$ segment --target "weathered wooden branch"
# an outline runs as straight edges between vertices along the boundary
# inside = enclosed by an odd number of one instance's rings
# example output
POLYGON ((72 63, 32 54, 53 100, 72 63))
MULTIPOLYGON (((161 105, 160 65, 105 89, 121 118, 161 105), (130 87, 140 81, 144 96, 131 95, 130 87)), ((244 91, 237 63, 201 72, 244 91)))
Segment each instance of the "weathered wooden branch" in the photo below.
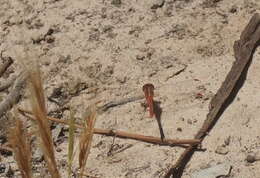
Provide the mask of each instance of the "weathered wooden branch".
MULTIPOLYGON (((197 139, 166 139, 162 140, 162 139, 158 137, 139 135, 141 134, 135 134, 122 131, 113 130, 107 129, 94 128, 94 133, 97 134, 109 136, 115 136, 115 137, 131 139, 142 141, 155 144, 163 145, 167 145, 174 146, 188 144, 199 144, 201 140, 197 139)), ((30 114, 25 116, 28 117, 28 118, 34 120, 34 118, 30 116, 28 116, 33 114, 30 111, 20 108, 18 109, 21 114, 25 115, 25 113, 28 114, 30 114)), ((68 122, 60 119, 49 117, 48 118, 49 120, 60 123, 68 125, 68 122)), ((82 129, 84 128, 82 125, 76 124, 75 123, 75 127, 82 129)))
POLYGON ((22 94, 24 84, 25 84, 26 77, 26 73, 25 75, 24 73, 20 75, 16 80, 13 87, 10 92, 7 96, 0 104, 0 119, 4 114, 4 113, 11 109, 13 105, 17 103, 19 100, 22 94))
MULTIPOLYGON (((13 64, 13 59, 10 57, 6 57, 6 61, 0 66, 0 78, 8 68, 10 65, 11 67, 12 62, 13 64)), ((2 56, 2 52, 1 54, 1 58, 4 58, 2 56)))
MULTIPOLYGON (((199 139, 203 140, 207 134, 212 128, 215 124, 219 118, 221 114, 227 106, 225 105, 229 98, 231 94, 236 88, 238 84, 238 80, 241 78, 243 73, 249 65, 253 55, 255 48, 259 45, 260 39, 260 16, 257 12, 251 19, 249 23, 244 30, 241 35, 240 39, 234 43, 234 51, 236 59, 232 66, 232 67, 225 80, 222 84, 220 88, 212 99, 210 103, 210 109, 206 119, 203 124, 202 127, 195 136, 195 139, 199 139)), ((175 178, 181 177, 182 172, 197 146, 198 145, 191 145, 186 149, 174 165, 170 169, 165 176, 167 178, 171 176, 175 178)))
POLYGON ((7 89, 12 86, 12 85, 17 77, 15 76, 11 76, 11 77, 4 81, 0 83, 0 91, 3 91, 7 89))

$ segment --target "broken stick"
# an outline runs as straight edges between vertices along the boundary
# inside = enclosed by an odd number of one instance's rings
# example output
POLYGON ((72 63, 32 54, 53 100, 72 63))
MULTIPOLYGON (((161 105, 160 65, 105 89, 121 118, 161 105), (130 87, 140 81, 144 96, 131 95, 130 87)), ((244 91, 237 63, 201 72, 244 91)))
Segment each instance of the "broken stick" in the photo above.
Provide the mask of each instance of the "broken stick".
MULTIPOLYGON (((191 145, 200 143, 200 140, 198 139, 166 139, 162 140, 162 139, 158 137, 139 135, 141 134, 135 134, 122 131, 118 131, 109 129, 106 129, 94 128, 94 133, 97 134, 109 136, 115 136, 115 137, 131 139, 142 141, 155 144, 164 145, 174 146, 178 145, 191 144, 191 145)), ((18 108, 19 112, 27 117, 32 120, 36 120, 32 117, 28 115, 32 115, 32 112, 24 109, 18 108)), ((68 125, 68 122, 60 119, 49 117, 48 118, 49 120, 60 123, 68 125)), ((82 129, 84 128, 82 125, 76 124, 75 123, 75 127, 82 129)))
MULTIPOLYGON (((243 72, 246 71, 249 66, 253 54, 255 49, 259 44, 260 40, 260 16, 257 12, 251 19, 249 23, 244 30, 241 35, 240 39, 234 43, 234 51, 236 59, 232 66, 232 67, 225 80, 222 84, 220 88, 212 99, 210 103, 210 109, 206 119, 203 124, 202 127, 195 136, 195 139, 199 139, 203 140, 206 135, 210 131, 217 121, 228 103, 228 99, 233 96, 230 95, 236 88, 238 84, 239 79, 241 79, 243 72)), ((175 165, 172 166, 165 176, 165 178, 173 177, 176 178, 180 178, 185 167, 195 150, 198 145, 191 145, 186 149, 177 161, 175 165)))

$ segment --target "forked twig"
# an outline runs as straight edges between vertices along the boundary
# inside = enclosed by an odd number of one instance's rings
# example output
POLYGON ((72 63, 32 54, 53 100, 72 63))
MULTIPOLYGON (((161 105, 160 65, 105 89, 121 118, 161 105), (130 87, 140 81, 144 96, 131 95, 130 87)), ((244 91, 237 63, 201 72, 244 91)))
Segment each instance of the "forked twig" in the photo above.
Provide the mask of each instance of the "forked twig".
MULTIPOLYGON (((115 136, 120 138, 124 138, 137 140, 155 144, 164 145, 174 146, 186 144, 191 144, 191 145, 200 143, 200 139, 168 139, 160 140, 162 139, 158 137, 139 135, 141 134, 135 134, 122 131, 120 131, 105 129, 95 128, 94 131, 95 134, 97 134, 109 136, 115 136)), ((32 115, 32 113, 30 111, 20 108, 19 107, 19 112, 24 115, 30 119, 35 120, 34 118, 26 114, 28 114, 32 115)), ((60 123, 68 125, 70 124, 68 122, 63 120, 50 117, 48 117, 49 120, 60 123)), ((82 129, 84 128, 84 127, 78 124, 75 124, 75 127, 82 129)))

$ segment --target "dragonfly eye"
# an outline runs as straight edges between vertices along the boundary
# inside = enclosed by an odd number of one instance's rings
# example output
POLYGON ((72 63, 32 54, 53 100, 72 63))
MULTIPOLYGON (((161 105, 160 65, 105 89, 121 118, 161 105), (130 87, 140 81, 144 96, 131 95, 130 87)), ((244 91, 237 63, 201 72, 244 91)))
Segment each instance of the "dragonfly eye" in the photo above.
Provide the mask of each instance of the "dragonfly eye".
POLYGON ((143 85, 143 91, 146 92, 150 90, 151 91, 155 90, 154 89, 154 85, 150 83, 146 83, 148 84, 143 85))

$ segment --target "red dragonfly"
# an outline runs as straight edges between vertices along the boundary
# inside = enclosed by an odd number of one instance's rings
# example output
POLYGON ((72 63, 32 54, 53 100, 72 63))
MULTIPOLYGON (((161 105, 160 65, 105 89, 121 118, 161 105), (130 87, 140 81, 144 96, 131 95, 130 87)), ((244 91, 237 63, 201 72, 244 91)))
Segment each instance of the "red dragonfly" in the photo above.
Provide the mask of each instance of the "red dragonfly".
POLYGON ((154 115, 154 103, 153 99, 154 93, 154 88, 153 84, 149 83, 145 84, 143 87, 143 91, 145 95, 147 105, 149 108, 150 117, 152 118, 154 115))

